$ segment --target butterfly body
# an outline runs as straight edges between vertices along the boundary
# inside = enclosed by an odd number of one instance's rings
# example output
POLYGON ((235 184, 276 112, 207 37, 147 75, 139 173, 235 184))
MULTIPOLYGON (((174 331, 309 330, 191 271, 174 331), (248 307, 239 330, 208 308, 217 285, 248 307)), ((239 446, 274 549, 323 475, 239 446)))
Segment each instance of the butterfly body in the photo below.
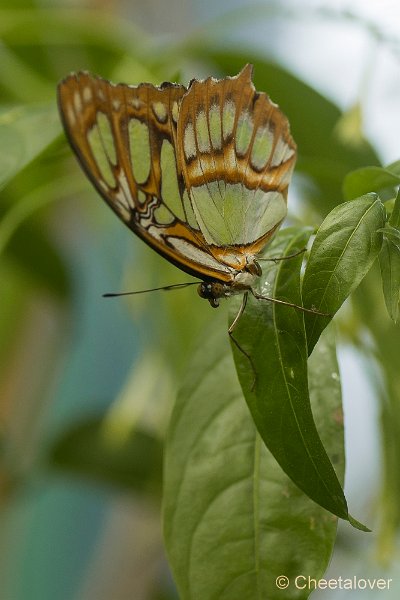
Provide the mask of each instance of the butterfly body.
POLYGON ((251 79, 252 67, 248 64, 237 76, 220 79, 192 80, 187 88, 177 84, 165 83, 158 87, 148 84, 133 86, 122 84, 116 85, 87 73, 72 74, 58 85, 59 108, 66 133, 82 167, 102 197, 126 225, 161 255, 184 271, 200 279, 199 294, 216 308, 219 299, 251 289, 261 272, 256 258, 278 229, 286 214, 287 190, 296 159, 296 147, 290 134, 287 119, 266 94, 256 92, 251 79))

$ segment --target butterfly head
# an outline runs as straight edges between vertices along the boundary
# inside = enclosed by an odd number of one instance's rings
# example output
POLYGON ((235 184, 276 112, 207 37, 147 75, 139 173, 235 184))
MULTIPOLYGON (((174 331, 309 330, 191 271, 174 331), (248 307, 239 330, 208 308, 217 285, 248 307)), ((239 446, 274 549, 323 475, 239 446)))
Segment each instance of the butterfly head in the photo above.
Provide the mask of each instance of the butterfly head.
POLYGON ((223 282, 216 280, 211 280, 203 281, 198 287, 198 294, 209 301, 211 306, 215 308, 219 307, 219 298, 228 298, 233 295, 245 292, 246 290, 250 290, 255 282, 262 273, 261 268, 257 261, 251 256, 252 260, 246 265, 245 269, 236 273, 235 274, 230 282, 223 282))

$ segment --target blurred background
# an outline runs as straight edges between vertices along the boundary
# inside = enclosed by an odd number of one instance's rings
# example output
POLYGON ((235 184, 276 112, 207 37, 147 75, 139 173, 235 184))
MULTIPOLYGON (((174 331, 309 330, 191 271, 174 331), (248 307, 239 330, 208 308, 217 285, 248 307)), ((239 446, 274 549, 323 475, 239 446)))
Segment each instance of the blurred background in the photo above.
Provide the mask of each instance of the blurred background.
MULTIPOLYGON (((119 222, 91 188, 66 143, 60 126, 55 99, 56 83, 71 71, 86 69, 110 79, 129 83, 175 81, 187 84, 192 77, 235 75, 247 61, 254 64, 256 89, 267 91, 288 116, 299 151, 298 166, 289 197, 291 221, 317 225, 332 207, 343 201, 342 184, 346 173, 360 166, 390 163, 399 159, 400 103, 400 8, 396 0, 294 0, 254 2, 243 0, 113 0, 69 1, 0 0, 0 519, 0 600, 171 600, 177 597, 163 551, 160 516, 162 444, 175 395, 191 352, 200 343, 211 319, 226 319, 226 307, 213 314, 192 288, 125 299, 102 299, 103 292, 141 289, 187 281, 187 277, 156 255, 119 222)), ((378 270, 374 269, 339 314, 340 346, 339 358, 343 379, 347 458, 346 491, 352 513, 375 530, 367 537, 342 523, 328 576, 394 577, 386 598, 398 598, 400 587, 393 570, 398 560, 397 531, 400 514, 400 414, 399 327, 391 323, 384 305, 378 270)), ((342 592, 348 598, 376 596, 365 590, 342 592)), ((334 600, 341 592, 325 590, 312 596, 334 600)))

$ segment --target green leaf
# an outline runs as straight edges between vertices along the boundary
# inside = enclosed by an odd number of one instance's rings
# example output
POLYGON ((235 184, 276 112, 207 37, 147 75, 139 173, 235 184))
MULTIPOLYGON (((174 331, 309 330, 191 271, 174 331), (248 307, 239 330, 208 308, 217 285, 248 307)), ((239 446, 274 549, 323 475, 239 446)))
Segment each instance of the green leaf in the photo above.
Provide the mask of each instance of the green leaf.
POLYGON ((398 230, 400 229, 400 188, 397 193, 393 208, 393 210, 390 216, 389 223, 389 225, 398 230))
POLYGON ((395 174, 400 176, 400 160, 397 160, 387 165, 386 169, 395 174))
POLYGON ((371 192, 379 192, 388 188, 392 188, 400 184, 400 175, 394 171, 390 170, 390 167, 385 168, 376 166, 369 166, 354 170, 346 175, 343 186, 343 192, 346 199, 350 200, 371 192))
POLYGON ((385 238, 379 256, 384 296, 387 309, 390 316, 394 323, 398 323, 399 319, 400 303, 400 246, 392 241, 392 239, 385 238))
POLYGON ((103 483, 142 492, 159 494, 161 482, 162 462, 162 446, 159 440, 146 431, 134 430, 127 436, 121 436, 119 428, 110 427, 106 417, 93 417, 75 425, 61 434, 51 447, 48 458, 50 464, 58 469, 103 483))
MULTIPOLYGON (((328 215, 319 228, 314 241, 304 276, 302 291, 303 305, 331 315, 337 311, 349 295, 359 284, 371 267, 382 246, 382 234, 379 230, 385 226, 385 209, 376 194, 368 194, 360 198, 339 205, 328 215)), ((311 353, 321 333, 331 318, 312 314, 304 314, 309 353, 311 353)))
POLYGON ((380 230, 384 235, 384 239, 385 237, 388 239, 399 248, 400 248, 400 230, 396 228, 391 226, 390 224, 386 224, 386 226, 380 230))
POLYGON ((0 113, 0 189, 4 185, 47 147, 61 132, 61 128, 55 105, 52 103, 39 106, 30 105, 11 108, 0 113))
MULTIPOLYGON (((327 567, 336 535, 336 518, 313 502, 290 481, 262 442, 249 413, 238 383, 231 355, 228 348, 226 331, 214 326, 212 334, 205 336, 206 344, 200 348, 193 360, 173 411, 165 451, 164 486, 164 526, 167 552, 181 599, 247 600, 275 598, 303 600, 309 596, 309 591, 294 588, 294 578, 301 573, 319 579, 327 567), (290 584, 287 590, 277 590, 276 578, 281 575, 289 576, 290 584)), ((342 481, 344 470, 343 426, 339 375, 332 335, 325 335, 309 365, 310 390, 313 409, 322 437, 342 481)))
MULTIPOLYGON (((307 344, 304 326, 304 313, 299 309, 251 298, 233 335, 241 351, 234 346, 234 355, 240 382, 256 426, 264 442, 287 475, 313 500, 334 514, 347 520, 349 516, 343 491, 321 441, 314 422, 310 404, 307 373, 307 344), (249 361, 248 356, 252 359, 252 369, 249 361)), ((270 263, 263 267, 261 294, 301 305, 300 270, 303 256, 294 258, 281 261, 278 266, 270 263)), ((289 228, 282 231, 270 246, 271 255, 286 256, 304 248, 311 233, 310 228, 289 228)))

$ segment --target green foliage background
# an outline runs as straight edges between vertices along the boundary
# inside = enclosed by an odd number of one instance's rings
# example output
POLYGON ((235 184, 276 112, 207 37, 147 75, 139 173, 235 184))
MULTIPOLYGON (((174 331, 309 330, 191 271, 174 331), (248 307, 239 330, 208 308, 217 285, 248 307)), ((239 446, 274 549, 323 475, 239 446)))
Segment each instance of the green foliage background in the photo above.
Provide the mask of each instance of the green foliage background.
MULTIPOLYGON (((271 58, 219 40, 220 31, 240 22, 240 14, 175 40, 145 34, 117 8, 94 2, 87 8, 22 1, 0 5, 0 265, 1 295, 0 326, 0 600, 98 598, 159 600, 178 597, 164 558, 160 522, 162 450, 175 397, 182 383, 192 411, 191 428, 184 428, 188 445, 203 419, 216 413, 216 402, 229 403, 233 433, 258 448, 260 443, 240 395, 226 334, 227 306, 215 312, 189 288, 173 293, 157 293, 128 300, 103 300, 100 294, 121 289, 141 289, 188 280, 185 276, 148 249, 114 218, 84 178, 63 136, 55 104, 55 84, 71 70, 86 69, 110 79, 132 83, 182 79, 183 83, 196 76, 236 74, 246 62, 254 63, 256 89, 266 90, 288 116, 299 150, 296 210, 288 220, 297 226, 318 226, 329 211, 345 200, 377 191, 389 202, 400 175, 398 163, 381 170, 376 150, 362 137, 355 111, 345 115, 330 101, 271 58), (212 396, 222 377, 232 384, 232 394, 212 396), (195 396, 199 373, 205 373, 203 396, 195 396)), ((361 533, 346 528, 338 539, 337 562, 367 546, 359 565, 363 576, 379 573, 394 557, 399 519, 400 397, 399 330, 387 314, 398 320, 399 265, 388 270, 389 258, 395 256, 398 238, 386 238, 380 266, 386 275, 386 306, 377 262, 336 319, 338 340, 352 345, 366 359, 366 374, 379 402, 382 454, 382 478, 376 482, 376 501, 369 507, 368 522, 375 534, 360 542, 361 533)), ((280 527, 293 506, 302 517, 265 548, 266 564, 263 570, 271 580, 274 569, 295 560, 299 569, 308 567, 323 576, 336 530, 330 515, 309 501, 286 477, 264 448, 260 458, 269 474, 268 486, 278 484, 292 500, 283 508, 272 493, 264 517, 276 519, 269 527, 280 527), (306 545, 293 556, 292 546, 306 545), (316 521, 322 528, 308 526, 316 521)), ((207 598, 200 544, 191 584, 178 582, 183 598, 207 598)), ((318 403, 323 393, 315 357, 309 373, 316 424, 326 425, 318 403)), ((342 430, 320 433, 333 462, 335 453, 342 457, 342 430)), ((167 524, 166 533, 169 554, 176 570, 187 558, 174 546, 179 537, 167 524)), ((215 428, 215 444, 196 447, 196 452, 216 456, 225 450, 223 432, 215 428)), ((165 512, 182 509, 175 496, 173 478, 166 482, 165 512)), ((330 333, 324 340, 329 368, 338 371, 330 333)), ((172 432, 167 461, 181 457, 189 445, 176 448, 172 432)), ((172 428, 180 426, 179 411, 185 394, 181 391, 173 414, 172 428)), ((331 414, 340 409, 340 393, 332 383, 331 414)), ((206 493, 189 480, 190 493, 207 504, 206 493)), ((228 573, 224 562, 211 578, 228 573)), ((339 457, 335 467, 342 478, 343 462, 339 457)), ((238 508, 250 500, 244 489, 238 508)), ((229 545, 233 533, 227 528, 224 542, 229 545)), ((392 226, 399 228, 398 217, 392 214, 392 226)))

